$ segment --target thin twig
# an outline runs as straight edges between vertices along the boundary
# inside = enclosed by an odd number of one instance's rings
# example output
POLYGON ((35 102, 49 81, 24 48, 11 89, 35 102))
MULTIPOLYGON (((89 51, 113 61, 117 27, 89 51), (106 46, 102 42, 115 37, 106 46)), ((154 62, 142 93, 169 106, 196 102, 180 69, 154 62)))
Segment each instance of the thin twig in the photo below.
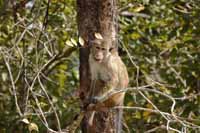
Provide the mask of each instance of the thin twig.
POLYGON ((59 131, 61 132, 61 126, 59 118, 56 110, 53 104, 53 103, 50 98, 44 86, 41 81, 39 76, 38 75, 38 80, 40 85, 48 100, 48 101, 52 108, 55 115, 58 126, 59 131))
POLYGON ((8 62, 7 62, 5 57, 3 56, 5 55, 2 55, 5 63, 8 71, 9 73, 10 78, 13 90, 12 92, 14 93, 11 95, 14 95, 15 103, 17 110, 17 111, 19 114, 21 118, 23 115, 19 106, 18 101, 16 90, 16 87, 14 82, 11 68, 8 62))

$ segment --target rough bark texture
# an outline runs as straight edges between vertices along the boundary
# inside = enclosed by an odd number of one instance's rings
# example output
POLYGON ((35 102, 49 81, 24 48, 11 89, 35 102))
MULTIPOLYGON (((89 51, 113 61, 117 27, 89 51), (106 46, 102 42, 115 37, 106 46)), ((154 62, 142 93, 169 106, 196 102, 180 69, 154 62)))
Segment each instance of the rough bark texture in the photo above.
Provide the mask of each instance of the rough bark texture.
MULTIPOLYGON (((115 0, 77 0, 77 14, 78 12, 77 18, 79 34, 84 40, 85 42, 84 46, 86 47, 80 49, 80 88, 81 94, 80 96, 84 104, 89 92, 90 86, 90 76, 88 60, 89 54, 89 49, 90 41, 94 39, 94 33, 96 32, 101 34, 104 38, 107 41, 116 45, 115 37, 116 35, 115 21, 114 20, 116 4, 115 0)), ((95 115, 93 126, 89 126, 88 121, 88 119, 90 115, 90 113, 86 114, 86 115, 82 123, 82 129, 84 133, 110 133, 115 132, 114 129, 114 120, 115 114, 111 111, 108 111, 104 112, 97 112, 95 115)), ((98 85, 99 89, 101 89, 101 85, 98 85)))

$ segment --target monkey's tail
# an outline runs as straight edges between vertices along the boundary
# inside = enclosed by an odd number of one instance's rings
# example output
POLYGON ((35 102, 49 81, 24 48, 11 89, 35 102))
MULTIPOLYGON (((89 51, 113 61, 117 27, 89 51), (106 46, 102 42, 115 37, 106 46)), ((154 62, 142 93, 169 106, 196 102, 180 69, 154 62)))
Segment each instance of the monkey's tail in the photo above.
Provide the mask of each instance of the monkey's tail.
POLYGON ((122 131, 122 120, 123 116, 122 118, 123 114, 123 109, 117 108, 116 111, 116 116, 115 125, 116 129, 115 127, 116 131, 116 133, 121 133, 122 131))

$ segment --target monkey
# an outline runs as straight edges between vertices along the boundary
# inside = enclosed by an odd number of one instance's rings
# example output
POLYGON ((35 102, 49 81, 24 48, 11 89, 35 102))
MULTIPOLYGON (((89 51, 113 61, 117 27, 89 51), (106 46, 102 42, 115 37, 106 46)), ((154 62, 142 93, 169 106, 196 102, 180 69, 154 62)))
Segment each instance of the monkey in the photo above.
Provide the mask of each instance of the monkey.
MULTIPOLYGON (((109 93, 115 90, 121 90, 127 88, 129 81, 128 73, 125 65, 118 54, 118 52, 116 48, 112 46, 112 41, 106 41, 102 38, 103 39, 94 39, 91 46, 90 50, 89 59, 89 64, 91 76, 91 86, 90 97, 92 97, 92 102, 94 102, 94 110, 89 120, 89 123, 92 124, 93 118, 95 114, 95 110, 106 109, 111 108, 117 106, 123 105, 124 100, 125 92, 120 91, 119 93, 115 93, 112 95, 108 97, 103 101, 100 101, 101 98, 106 96, 109 93), (95 83, 99 83, 97 82, 102 82, 104 86, 101 88, 95 86, 95 83), (97 88, 100 90, 95 90, 97 88)), ((117 131, 118 132, 120 132, 121 128, 121 124, 120 125, 116 125, 117 131)), ((121 123, 120 119, 122 118, 116 118, 118 119, 116 123, 121 123)), ((122 111, 121 109, 121 114, 118 115, 118 117, 122 117, 122 111)))

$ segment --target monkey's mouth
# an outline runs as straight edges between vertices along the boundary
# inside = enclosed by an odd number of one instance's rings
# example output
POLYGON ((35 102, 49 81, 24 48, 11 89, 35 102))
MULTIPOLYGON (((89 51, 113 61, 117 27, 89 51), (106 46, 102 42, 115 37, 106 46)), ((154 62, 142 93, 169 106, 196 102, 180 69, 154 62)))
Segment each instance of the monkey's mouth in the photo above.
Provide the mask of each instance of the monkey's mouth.
POLYGON ((101 59, 95 58, 95 62, 96 61, 100 63, 101 61, 101 59))

